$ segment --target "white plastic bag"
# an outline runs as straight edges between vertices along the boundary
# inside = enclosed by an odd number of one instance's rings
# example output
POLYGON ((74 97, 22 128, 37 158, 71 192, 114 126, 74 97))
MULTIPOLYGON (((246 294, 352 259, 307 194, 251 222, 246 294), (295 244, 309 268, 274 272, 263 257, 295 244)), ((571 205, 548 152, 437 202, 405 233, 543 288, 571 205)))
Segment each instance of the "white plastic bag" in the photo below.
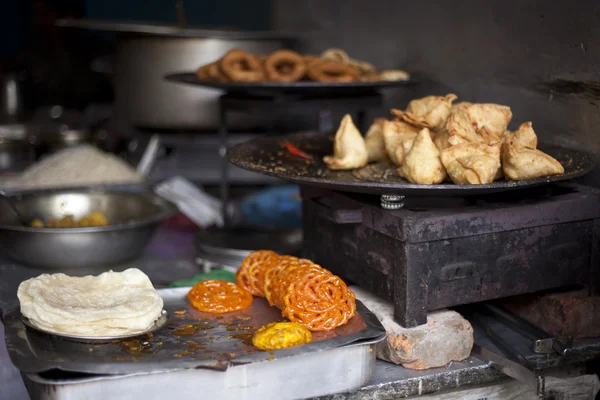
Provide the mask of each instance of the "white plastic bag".
POLYGON ((187 180, 181 177, 174 177, 159 184, 155 189, 155 193, 161 197, 175 204, 181 212, 201 228, 205 228, 214 225, 223 227, 222 202, 203 191, 201 187, 196 186, 187 180))

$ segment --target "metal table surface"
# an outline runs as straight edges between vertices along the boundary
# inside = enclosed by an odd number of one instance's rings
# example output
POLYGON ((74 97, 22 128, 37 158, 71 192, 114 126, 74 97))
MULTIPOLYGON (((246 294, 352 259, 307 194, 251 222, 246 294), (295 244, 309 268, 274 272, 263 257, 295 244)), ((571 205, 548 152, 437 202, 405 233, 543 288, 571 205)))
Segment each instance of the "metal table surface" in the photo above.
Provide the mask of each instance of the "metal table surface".
MULTIPOLYGON (((489 383, 506 377, 488 364, 470 356, 466 361, 452 363, 444 367, 422 371, 409 370, 396 365, 381 361, 376 361, 375 372, 370 383, 357 391, 329 396, 322 398, 327 400, 340 399, 394 399, 408 396, 435 392, 470 385, 489 383)), ((115 270, 119 270, 134 266, 144 271, 157 286, 166 285, 175 280, 188 278, 200 272, 200 267, 194 262, 193 231, 164 227, 159 230, 142 258, 115 270)), ((47 271, 25 268, 0 257, 0 312, 19 305, 15 294, 19 283, 26 279, 36 276, 47 271)), ((2 351, 4 344, 4 332, 0 330, 0 366, 6 368, 5 364, 10 362, 2 351)), ((0 382, 1 387, 11 393, 7 382, 0 382)), ((19 381, 15 386, 22 386, 19 381)))

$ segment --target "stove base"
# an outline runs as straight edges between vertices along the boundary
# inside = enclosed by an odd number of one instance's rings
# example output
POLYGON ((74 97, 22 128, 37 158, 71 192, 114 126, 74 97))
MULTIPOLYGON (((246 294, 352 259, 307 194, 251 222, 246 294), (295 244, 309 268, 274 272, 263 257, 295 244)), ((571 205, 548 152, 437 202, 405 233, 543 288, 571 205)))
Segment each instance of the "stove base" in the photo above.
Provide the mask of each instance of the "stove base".
POLYGON ((402 209, 393 211, 381 209, 378 197, 342 193, 303 187, 304 254, 349 281, 393 302, 395 320, 404 327, 412 327, 426 323, 427 311, 464 304, 534 292, 571 285, 587 285, 594 292, 600 288, 600 272, 590 266, 600 264, 600 191, 580 185, 562 184, 533 190, 463 199, 462 205, 413 198, 402 209))
POLYGON ((527 295, 501 300, 499 304, 511 312, 556 337, 577 337, 581 338, 600 337, 600 320, 594 317, 600 315, 600 296, 589 296, 589 290, 583 289, 574 291, 560 292, 553 292, 536 295, 527 295))

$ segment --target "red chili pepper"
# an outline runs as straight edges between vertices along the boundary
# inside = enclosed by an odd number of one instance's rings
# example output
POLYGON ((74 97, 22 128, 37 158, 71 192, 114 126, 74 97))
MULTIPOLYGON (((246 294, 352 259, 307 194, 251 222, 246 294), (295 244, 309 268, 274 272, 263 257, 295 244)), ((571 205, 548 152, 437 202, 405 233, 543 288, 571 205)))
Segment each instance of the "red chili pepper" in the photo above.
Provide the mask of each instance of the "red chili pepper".
POLYGON ((294 155, 302 158, 309 159, 312 157, 296 147, 291 143, 287 141, 283 143, 286 148, 290 153, 294 155))

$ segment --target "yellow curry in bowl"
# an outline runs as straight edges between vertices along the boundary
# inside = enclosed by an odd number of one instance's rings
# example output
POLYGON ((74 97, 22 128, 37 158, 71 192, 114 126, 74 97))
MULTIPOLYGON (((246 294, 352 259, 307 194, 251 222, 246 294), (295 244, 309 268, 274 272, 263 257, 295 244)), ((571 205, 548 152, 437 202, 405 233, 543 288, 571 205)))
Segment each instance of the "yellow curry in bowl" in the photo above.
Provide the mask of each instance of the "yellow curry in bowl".
POLYGON ((30 224, 32 228, 68 228, 91 227, 99 227, 108 225, 108 221, 106 217, 102 212, 95 211, 85 216, 79 220, 77 220, 71 215, 66 215, 59 219, 50 218, 47 223, 36 217, 30 224))

